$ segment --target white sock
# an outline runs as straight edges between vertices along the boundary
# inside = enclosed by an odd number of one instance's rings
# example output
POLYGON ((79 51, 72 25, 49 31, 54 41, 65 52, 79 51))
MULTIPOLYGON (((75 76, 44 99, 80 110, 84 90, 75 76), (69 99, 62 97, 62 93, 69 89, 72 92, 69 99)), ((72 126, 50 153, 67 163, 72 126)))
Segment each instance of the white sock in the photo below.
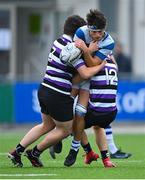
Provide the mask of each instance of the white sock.
POLYGON ((117 152, 118 148, 117 149, 115 142, 114 141, 112 129, 109 125, 109 127, 105 129, 107 142, 108 143, 108 147, 111 154, 115 154, 113 153, 117 152))

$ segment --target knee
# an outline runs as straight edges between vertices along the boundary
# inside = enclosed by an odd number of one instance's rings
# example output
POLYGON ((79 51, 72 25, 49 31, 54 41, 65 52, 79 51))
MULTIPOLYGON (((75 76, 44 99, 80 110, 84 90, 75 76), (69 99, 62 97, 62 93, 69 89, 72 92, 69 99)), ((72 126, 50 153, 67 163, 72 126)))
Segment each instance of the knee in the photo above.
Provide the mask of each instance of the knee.
POLYGON ((86 107, 78 103, 77 102, 75 109, 75 115, 82 116, 80 117, 84 117, 87 111, 86 107))

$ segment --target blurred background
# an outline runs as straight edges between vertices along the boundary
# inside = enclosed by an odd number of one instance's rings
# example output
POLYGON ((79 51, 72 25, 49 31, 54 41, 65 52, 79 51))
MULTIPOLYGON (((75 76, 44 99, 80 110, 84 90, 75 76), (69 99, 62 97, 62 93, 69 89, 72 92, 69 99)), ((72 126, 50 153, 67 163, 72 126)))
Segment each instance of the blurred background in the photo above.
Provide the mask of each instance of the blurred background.
POLYGON ((90 9, 99 9, 104 13, 108 20, 107 31, 112 35, 116 42, 116 46, 114 52, 119 68, 119 85, 117 102, 118 100, 118 113, 116 121, 117 122, 129 123, 129 125, 135 123, 140 124, 145 123, 145 40, 145 0, 62 0, 0 0, 0 125, 7 124, 7 125, 36 123, 41 121, 39 104, 37 98, 37 89, 44 75, 47 62, 47 58, 51 44, 58 36, 62 34, 64 22, 68 15, 77 14, 85 18, 90 9))

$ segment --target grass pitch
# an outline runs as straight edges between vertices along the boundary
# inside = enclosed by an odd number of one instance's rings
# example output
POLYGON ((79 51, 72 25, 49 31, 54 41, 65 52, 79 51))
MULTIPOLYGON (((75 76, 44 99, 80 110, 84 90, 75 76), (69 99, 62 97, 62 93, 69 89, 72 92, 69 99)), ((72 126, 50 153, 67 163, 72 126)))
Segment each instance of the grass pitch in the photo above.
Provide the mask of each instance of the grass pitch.
MULTIPOLYGON (((84 154, 82 148, 80 149, 76 163, 71 167, 64 167, 63 163, 65 158, 69 151, 71 139, 71 137, 67 138, 63 143, 63 150, 61 154, 56 154, 56 158, 55 160, 50 157, 48 150, 43 153, 41 158, 43 163, 45 167, 41 168, 36 168, 32 167, 29 161, 23 155, 22 159, 25 167, 21 168, 13 167, 13 166, 8 158, 6 153, 14 148, 23 136, 25 133, 11 132, 4 133, 0 133, 0 179, 145 179, 145 134, 141 134, 137 135, 133 134, 127 135, 115 135, 115 140, 120 147, 125 151, 134 154, 128 159, 121 160, 113 159, 111 160, 117 164, 117 168, 113 168, 109 169, 104 168, 101 159, 96 162, 94 162, 90 165, 83 165, 83 159, 82 155, 84 154)), ((95 144, 93 135, 89 135, 89 139, 92 146, 95 151, 99 153, 95 144)))

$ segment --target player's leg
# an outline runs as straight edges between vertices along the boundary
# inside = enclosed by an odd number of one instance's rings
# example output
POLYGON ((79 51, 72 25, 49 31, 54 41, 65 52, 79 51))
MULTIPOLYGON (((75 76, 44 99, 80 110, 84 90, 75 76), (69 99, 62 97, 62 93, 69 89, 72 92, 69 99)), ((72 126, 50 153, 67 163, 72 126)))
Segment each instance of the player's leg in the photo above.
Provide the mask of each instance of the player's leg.
POLYGON ((75 117, 73 121, 73 139, 71 145, 71 147, 69 153, 64 162, 65 167, 66 166, 70 166, 74 164, 76 160, 77 156, 81 143, 82 134, 84 130, 85 124, 84 117, 86 113, 87 109, 86 108, 88 104, 89 94, 88 87, 89 89, 89 82, 87 82, 86 85, 83 86, 87 88, 80 89, 78 99, 78 101, 75 108, 75 117))
POLYGON ((40 156, 44 150, 45 150, 53 145, 57 143, 69 135, 72 131, 72 122, 73 120, 65 122, 59 122, 55 120, 53 121, 56 123, 56 127, 48 133, 42 141, 32 149, 31 150, 27 150, 26 153, 27 158, 29 159, 32 165, 32 166, 37 167, 42 167, 43 165, 40 160, 40 156))
POLYGON ((50 116, 42 113, 42 117, 43 123, 40 123, 42 124, 36 126, 29 131, 24 137, 21 141, 20 143, 23 147, 27 147, 38 139, 43 135, 50 131, 51 130, 55 127, 55 123, 54 122, 50 116))
POLYGON ((91 146, 88 140, 88 138, 86 132, 84 131, 82 135, 82 137, 81 144, 86 154, 84 159, 84 163, 87 164, 89 164, 93 161, 97 161, 97 160, 99 157, 99 155, 93 151, 91 146))
POLYGON ((114 140, 112 128, 113 127, 109 126, 105 128, 106 135, 108 146, 110 153, 110 157, 113 158, 120 159, 124 159, 129 157, 133 154, 129 153, 123 152, 119 149, 117 147, 114 140))
POLYGON ((96 141, 97 144, 100 151, 103 163, 105 167, 112 167, 116 166, 110 161, 110 159, 108 151, 106 136, 105 132, 104 127, 106 127, 114 120, 116 115, 116 111, 109 113, 102 113, 94 111, 88 108, 87 115, 86 113, 85 120, 85 129, 89 128, 93 126, 94 126, 94 130, 96 141))
POLYGON ((12 152, 8 153, 8 157, 11 159, 13 164, 18 167, 22 167, 23 165, 22 161, 21 160, 21 155, 27 147, 38 139, 43 135, 45 134, 55 127, 55 125, 50 116, 45 114, 42 114, 42 123, 33 127, 23 138, 20 142, 12 152))
POLYGON ((17 166, 22 167, 23 165, 21 159, 21 155, 24 151, 26 147, 27 147, 32 143, 38 139, 43 135, 55 127, 55 124, 49 115, 49 107, 47 103, 48 101, 49 103, 48 91, 49 90, 47 90, 41 86, 40 85, 38 92, 38 97, 41 108, 42 119, 42 123, 38 125, 37 125, 30 130, 24 137, 16 147, 14 151, 9 153, 8 156, 12 161, 15 166, 17 166))
POLYGON ((108 150, 106 136, 104 128, 101 128, 97 126, 95 126, 93 127, 95 134, 96 142, 100 151, 102 159, 102 161, 104 165, 104 167, 115 167, 115 166, 110 160, 110 158, 108 150))
MULTIPOLYGON (((63 144, 62 146, 62 141, 59 142, 53 146, 52 145, 49 149, 50 156, 54 159, 56 158, 55 153, 61 153, 62 149, 63 144)), ((71 92, 71 97, 75 99, 74 106, 73 107, 73 111, 75 115, 75 108, 77 100, 77 98, 76 98, 79 92, 79 87, 77 86, 73 86, 73 88, 71 92)))
MULTIPOLYGON (((115 166, 110 160, 108 151, 106 138, 104 128, 101 128, 97 126, 94 126, 93 128, 95 133, 96 145, 97 143, 100 153, 101 153, 102 161, 104 165, 104 167, 115 167, 115 166)), ((89 164, 93 161, 97 161, 97 160, 99 157, 100 156, 93 151, 89 142, 86 134, 83 134, 82 141, 81 140, 82 146, 83 148, 86 153, 84 161, 85 164, 89 164)))
POLYGON ((41 142, 32 149, 26 151, 26 155, 30 161, 32 165, 36 167, 40 167, 43 166, 41 162, 40 164, 40 156, 44 150, 54 145, 69 135, 72 131, 73 113, 73 104, 74 100, 69 96, 63 95, 59 93, 54 93, 52 92, 50 100, 51 100, 51 104, 50 113, 55 124, 55 128, 54 128, 50 131, 49 132, 41 142), (56 98, 56 102, 55 100, 56 98))
POLYGON ((105 128, 106 137, 108 145, 108 146, 110 153, 114 153, 118 150, 114 141, 113 135, 112 132, 113 134, 111 126, 109 126, 105 128))
POLYGON ((59 141, 58 143, 54 145, 49 148, 49 152, 50 156, 54 159, 56 159, 56 157, 55 153, 59 154, 60 153, 62 152, 62 145, 63 147, 62 141, 59 141))
POLYGON ((86 113, 87 109, 86 110, 88 103, 89 95, 89 91, 84 89, 80 89, 77 103, 75 107, 75 116, 73 124, 73 131, 74 139, 77 141, 81 141, 82 133, 84 129, 85 126, 84 117, 86 113))

